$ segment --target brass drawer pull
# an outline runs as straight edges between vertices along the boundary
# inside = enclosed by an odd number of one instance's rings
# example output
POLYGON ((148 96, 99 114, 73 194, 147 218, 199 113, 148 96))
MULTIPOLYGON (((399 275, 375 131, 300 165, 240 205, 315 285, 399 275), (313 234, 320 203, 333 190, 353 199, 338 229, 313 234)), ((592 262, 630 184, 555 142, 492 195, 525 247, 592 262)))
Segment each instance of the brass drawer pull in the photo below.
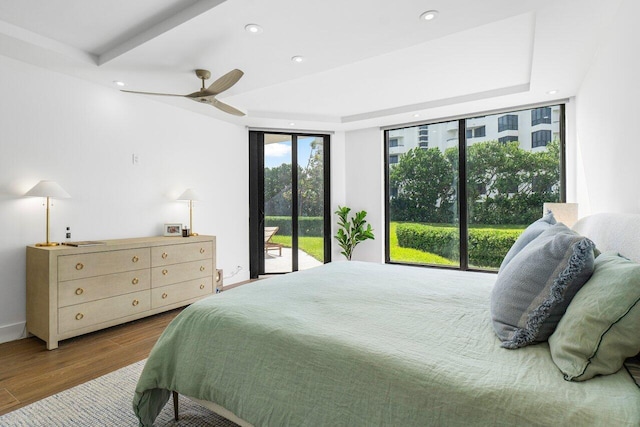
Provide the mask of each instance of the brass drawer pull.
POLYGON ((168 270, 167 269, 163 269, 162 272, 163 275, 167 275, 168 274, 168 270))
POLYGON ((205 287, 205 285, 203 284, 202 285, 201 283, 200 288, 202 291, 205 287))
POLYGON ((218 282, 220 281, 220 272, 218 271, 216 272, 215 281, 218 282))
POLYGON ((75 267, 76 270, 82 270, 84 267, 85 266, 81 263, 77 263, 75 267))
POLYGON ((204 248, 201 248, 200 251, 201 254, 204 254, 205 250, 204 248))
POLYGON ((140 302, 136 299, 135 298, 132 302, 133 307, 134 306, 137 306, 139 303, 140 302))
POLYGON ((139 283, 139 279, 136 277, 134 277, 131 283, 134 285, 137 285, 139 283))
POLYGON ((139 258, 137 256, 133 256, 132 258, 132 262, 135 263, 139 261, 139 258))
POLYGON ((75 290, 75 294, 78 295, 82 295, 84 291, 83 288, 78 288, 75 290))
POLYGON ((165 251, 162 255, 162 258, 165 259, 169 256, 168 255, 165 251))
POLYGON ((162 295, 162 299, 166 299, 168 296, 168 294, 167 293, 163 293, 162 295))
POLYGON ((76 320, 80 320, 83 319, 84 315, 81 313, 77 313, 79 314, 76 314, 75 318, 76 320))
POLYGON ((205 267, 203 266, 201 266, 200 269, 201 273, 203 271, 205 271, 205 267))

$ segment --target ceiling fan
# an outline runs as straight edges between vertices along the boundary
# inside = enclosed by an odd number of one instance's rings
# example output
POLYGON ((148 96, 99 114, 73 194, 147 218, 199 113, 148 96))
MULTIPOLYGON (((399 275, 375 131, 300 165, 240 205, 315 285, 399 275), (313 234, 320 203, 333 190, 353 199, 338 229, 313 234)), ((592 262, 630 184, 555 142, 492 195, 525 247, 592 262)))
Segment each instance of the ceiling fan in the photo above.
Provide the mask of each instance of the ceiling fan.
POLYGON ((187 95, 160 93, 145 92, 125 90, 120 90, 123 92, 148 95, 171 96, 185 97, 201 103, 205 103, 213 106, 227 113, 239 116, 246 115, 241 111, 216 99, 215 96, 232 87, 244 74, 241 70, 235 69, 229 72, 216 80, 207 88, 205 88, 205 80, 209 79, 211 75, 210 71, 202 69, 195 69, 196 76, 202 80, 202 86, 200 90, 187 95))

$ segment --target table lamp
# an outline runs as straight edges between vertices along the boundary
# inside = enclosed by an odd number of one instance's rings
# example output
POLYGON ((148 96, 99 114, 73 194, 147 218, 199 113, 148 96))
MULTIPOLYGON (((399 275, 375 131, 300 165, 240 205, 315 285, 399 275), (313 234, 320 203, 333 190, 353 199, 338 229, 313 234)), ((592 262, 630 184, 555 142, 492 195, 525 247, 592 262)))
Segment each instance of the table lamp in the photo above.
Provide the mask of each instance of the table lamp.
POLYGON ((555 218, 557 222, 560 222, 571 228, 578 219, 578 203, 543 203, 543 215, 549 210, 553 213, 555 218))
POLYGON ((42 180, 27 192, 24 196, 33 197, 46 197, 46 242, 36 244, 36 246, 56 246, 60 243, 50 242, 50 198, 69 198, 71 197, 60 185, 53 181, 42 180))
POLYGON ((189 229, 189 236, 197 236, 198 234, 193 232, 193 201, 200 200, 199 196, 193 189, 189 188, 182 193, 176 200, 184 200, 189 201, 189 212, 190 216, 189 229))

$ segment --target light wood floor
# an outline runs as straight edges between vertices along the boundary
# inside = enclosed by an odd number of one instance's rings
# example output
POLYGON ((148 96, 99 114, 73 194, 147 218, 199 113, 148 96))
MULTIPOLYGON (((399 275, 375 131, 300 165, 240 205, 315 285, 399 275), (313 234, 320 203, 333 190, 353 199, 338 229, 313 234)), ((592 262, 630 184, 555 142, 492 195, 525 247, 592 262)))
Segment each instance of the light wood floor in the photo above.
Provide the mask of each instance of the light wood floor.
POLYGON ((143 359, 147 357, 151 349, 162 332, 168 324, 182 309, 175 310, 100 331, 67 340, 61 341, 58 349, 50 351, 46 350, 45 343, 34 337, 6 343, 0 345, 0 415, 4 414, 41 399, 98 377, 143 359))

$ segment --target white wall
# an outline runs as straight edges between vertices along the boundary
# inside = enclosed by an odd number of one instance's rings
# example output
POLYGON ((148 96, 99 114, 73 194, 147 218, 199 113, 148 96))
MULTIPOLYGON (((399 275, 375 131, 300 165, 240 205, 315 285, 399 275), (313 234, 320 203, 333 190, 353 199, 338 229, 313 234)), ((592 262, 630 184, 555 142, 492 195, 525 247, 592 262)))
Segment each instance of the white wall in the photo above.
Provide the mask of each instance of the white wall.
POLYGON ((238 275, 225 278, 225 284, 248 279, 248 151, 247 133, 244 128, 147 99, 38 68, 0 56, 0 222, 3 229, 0 250, 0 342, 18 338, 23 334, 25 318, 25 246, 45 240, 45 211, 40 198, 23 198, 23 194, 41 179, 55 180, 71 195, 72 199, 56 200, 51 213, 51 240, 64 241, 65 226, 71 226, 72 240, 105 239, 160 235, 163 222, 189 223, 188 204, 174 200, 185 188, 194 187, 203 199, 194 207, 194 228, 197 233, 217 235, 218 241, 217 263, 227 277, 238 265, 243 268, 238 275), (140 163, 133 166, 132 153, 139 155, 140 163))
POLYGON ((330 157, 331 167, 331 245, 332 249, 331 260, 336 261, 346 260, 340 252, 341 251, 334 237, 337 232, 337 216, 333 213, 339 208, 337 207, 346 205, 346 140, 346 136, 344 132, 337 132, 331 136, 331 159, 330 157))
MULTIPOLYGON (((345 202, 354 212, 362 210, 367 211, 367 221, 373 226, 375 239, 362 242, 356 248, 353 253, 353 260, 376 262, 384 262, 385 249, 384 202, 384 163, 383 132, 378 128, 370 128, 361 130, 347 132, 345 138, 345 197, 345 202)), ((340 259, 345 259, 340 255, 340 259)))
POLYGON ((578 165, 577 200, 580 204, 580 214, 603 212, 640 212, 640 193, 638 189, 639 176, 640 144, 637 131, 640 114, 640 60, 637 55, 640 50, 640 29, 637 24, 637 17, 640 13, 640 3, 636 0, 624 0, 611 27, 608 39, 604 40, 595 59, 576 96, 576 106, 578 165))

